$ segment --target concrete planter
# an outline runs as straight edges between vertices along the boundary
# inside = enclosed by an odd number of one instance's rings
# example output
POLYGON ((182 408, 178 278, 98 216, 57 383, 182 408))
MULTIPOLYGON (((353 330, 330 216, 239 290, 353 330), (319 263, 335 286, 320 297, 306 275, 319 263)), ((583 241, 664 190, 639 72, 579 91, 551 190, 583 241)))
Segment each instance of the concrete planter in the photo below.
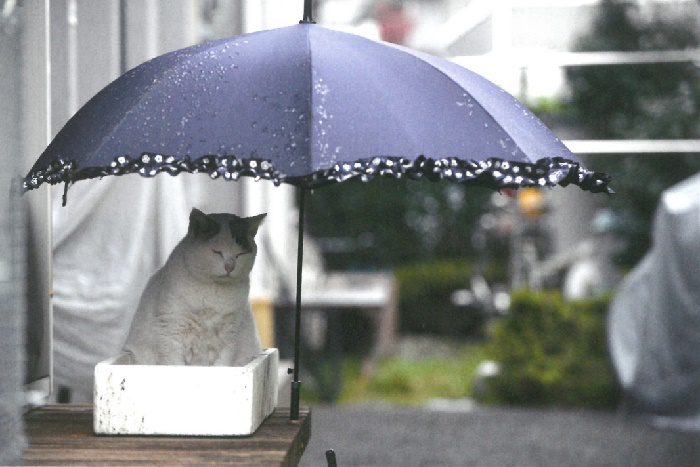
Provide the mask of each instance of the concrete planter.
POLYGON ((162 365, 128 365, 125 354, 98 363, 95 368, 94 405, 94 430, 96 434, 132 435, 244 436, 252 434, 267 416, 271 414, 277 404, 278 350, 273 348, 264 350, 260 355, 243 367, 166 366, 162 365))

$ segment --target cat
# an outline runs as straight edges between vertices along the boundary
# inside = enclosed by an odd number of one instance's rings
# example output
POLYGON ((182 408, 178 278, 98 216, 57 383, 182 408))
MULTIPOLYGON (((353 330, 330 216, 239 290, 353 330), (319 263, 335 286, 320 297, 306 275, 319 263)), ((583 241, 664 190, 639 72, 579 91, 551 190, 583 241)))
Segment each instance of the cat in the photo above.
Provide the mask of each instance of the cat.
POLYGON ((205 214, 197 209, 191 209, 188 232, 171 253, 164 266, 151 277, 142 295, 123 349, 129 355, 131 364, 153 365, 243 366, 261 352, 261 346, 248 300, 250 285, 249 275, 254 263, 257 250, 254 238, 266 214, 245 218, 230 214, 205 214))

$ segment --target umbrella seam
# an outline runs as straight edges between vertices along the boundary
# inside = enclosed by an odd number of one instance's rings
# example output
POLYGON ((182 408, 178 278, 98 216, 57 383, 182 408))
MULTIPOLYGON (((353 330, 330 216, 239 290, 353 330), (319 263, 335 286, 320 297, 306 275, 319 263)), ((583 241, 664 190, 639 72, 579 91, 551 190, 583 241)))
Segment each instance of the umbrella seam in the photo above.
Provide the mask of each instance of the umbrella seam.
POLYGON ((314 147, 313 149, 314 131, 314 82, 313 59, 310 34, 311 36, 311 27, 307 25, 304 26, 306 33, 306 44, 308 52, 308 60, 309 84, 308 88, 309 96, 309 113, 307 118, 309 119, 308 131, 307 135, 308 141, 309 154, 308 154, 310 165, 313 166, 313 155, 314 147))

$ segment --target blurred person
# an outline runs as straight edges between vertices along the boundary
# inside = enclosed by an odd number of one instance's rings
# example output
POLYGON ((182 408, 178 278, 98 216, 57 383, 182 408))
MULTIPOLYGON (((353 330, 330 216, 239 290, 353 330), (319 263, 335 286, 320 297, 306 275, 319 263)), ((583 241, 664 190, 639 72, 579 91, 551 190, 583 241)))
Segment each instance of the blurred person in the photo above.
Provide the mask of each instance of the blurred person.
POLYGON ((405 10, 404 6, 399 1, 380 1, 375 6, 375 17, 379 27, 381 40, 401 45, 405 44, 414 27, 413 22, 405 10))

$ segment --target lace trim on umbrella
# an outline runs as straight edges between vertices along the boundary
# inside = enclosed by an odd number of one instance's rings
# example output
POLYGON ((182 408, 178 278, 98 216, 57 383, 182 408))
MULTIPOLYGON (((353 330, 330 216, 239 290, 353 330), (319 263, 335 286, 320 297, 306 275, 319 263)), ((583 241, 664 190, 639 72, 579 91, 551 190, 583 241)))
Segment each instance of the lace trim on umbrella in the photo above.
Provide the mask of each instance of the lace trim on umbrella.
POLYGON ((25 191, 37 188, 44 183, 54 184, 65 183, 67 189, 70 184, 83 179, 137 173, 145 177, 152 177, 163 172, 174 176, 182 172, 197 173, 206 173, 212 178, 235 180, 243 176, 251 176, 257 179, 272 180, 276 186, 283 182, 308 188, 313 188, 357 178, 363 181, 368 181, 377 176, 398 178, 427 179, 432 181, 447 180, 460 183, 486 186, 495 189, 535 186, 539 187, 575 184, 587 191, 613 193, 608 185, 610 180, 608 175, 587 170, 578 163, 562 158, 543 158, 534 163, 513 162, 495 158, 479 161, 467 161, 456 158, 433 159, 421 156, 413 160, 400 157, 380 156, 349 162, 338 163, 327 169, 322 169, 304 176, 288 176, 276 170, 271 161, 263 159, 240 159, 233 156, 206 156, 194 159, 187 156, 180 158, 144 152, 138 159, 119 155, 108 167, 90 167, 81 169, 75 161, 56 160, 47 167, 30 173, 22 182, 25 191))
POLYGON ((495 158, 479 161, 467 161, 457 158, 433 159, 421 156, 412 161, 399 157, 377 157, 336 164, 332 168, 315 172, 307 176, 285 179, 292 184, 312 187, 357 178, 366 182, 377 176, 385 176, 397 178, 406 177, 417 180, 426 179, 433 181, 448 180, 453 182, 485 186, 495 189, 527 187, 526 186, 552 187, 557 185, 566 186, 573 183, 586 191, 613 193, 612 189, 608 186, 611 178, 606 174, 589 171, 578 163, 564 158, 543 158, 534 163, 513 162, 495 158))

